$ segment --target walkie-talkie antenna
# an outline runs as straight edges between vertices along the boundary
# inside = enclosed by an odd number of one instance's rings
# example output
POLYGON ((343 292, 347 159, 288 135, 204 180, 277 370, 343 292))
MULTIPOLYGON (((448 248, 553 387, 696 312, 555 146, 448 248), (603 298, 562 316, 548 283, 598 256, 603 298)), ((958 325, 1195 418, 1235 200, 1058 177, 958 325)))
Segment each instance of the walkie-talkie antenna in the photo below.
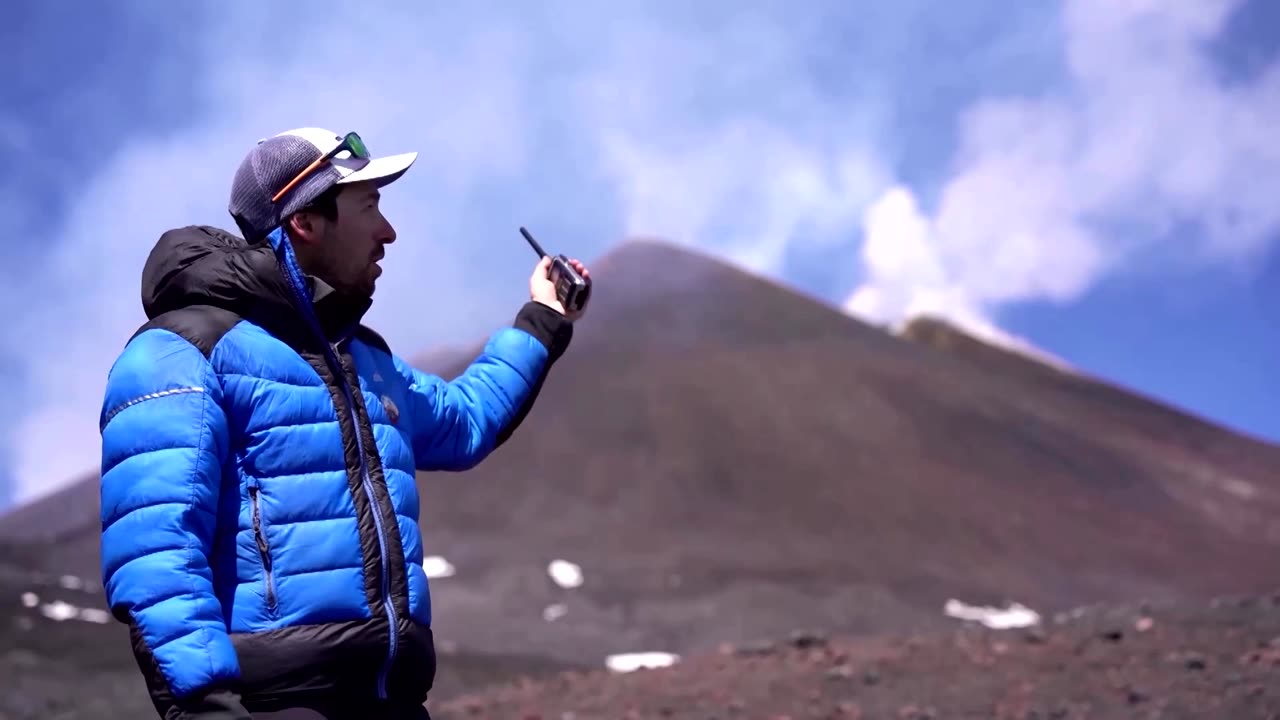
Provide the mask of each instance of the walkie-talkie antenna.
POLYGON ((526 228, 522 226, 518 230, 540 257, 546 257, 547 254, 526 228))

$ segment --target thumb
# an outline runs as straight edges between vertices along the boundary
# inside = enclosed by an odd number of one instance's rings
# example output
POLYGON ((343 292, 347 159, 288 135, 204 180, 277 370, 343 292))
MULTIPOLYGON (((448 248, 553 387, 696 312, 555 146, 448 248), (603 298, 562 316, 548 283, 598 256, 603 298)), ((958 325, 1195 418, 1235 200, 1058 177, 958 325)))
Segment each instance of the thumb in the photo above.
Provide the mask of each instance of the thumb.
POLYGON ((534 270, 533 274, 535 279, 548 279, 549 272, 552 262, 551 256, 544 256, 539 261, 534 270))
POLYGON ((549 275, 551 261, 549 257, 545 257, 540 260, 531 273, 529 277, 529 288, 532 295, 536 297, 541 291, 541 289, 551 282, 549 275))

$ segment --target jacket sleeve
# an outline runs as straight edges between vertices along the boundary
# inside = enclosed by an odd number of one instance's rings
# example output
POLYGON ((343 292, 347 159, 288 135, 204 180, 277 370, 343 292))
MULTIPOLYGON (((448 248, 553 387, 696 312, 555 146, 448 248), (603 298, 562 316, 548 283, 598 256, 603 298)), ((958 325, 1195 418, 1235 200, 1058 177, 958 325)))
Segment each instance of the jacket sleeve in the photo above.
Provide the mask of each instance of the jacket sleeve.
POLYGON ((413 447, 418 470, 460 471, 472 468, 509 438, 531 408, 552 365, 567 348, 572 336, 573 324, 553 308, 531 301, 522 307, 512 327, 502 329, 491 336, 482 352, 459 377, 449 382, 415 369, 397 356, 393 357, 397 370, 410 383, 409 406, 414 433, 413 447))
POLYGON ((109 373, 100 422, 102 437, 101 488, 101 570, 108 604, 117 620, 134 626, 143 647, 135 647, 143 668, 155 668, 148 684, 162 684, 180 704, 198 701, 208 693, 233 686, 239 675, 238 660, 227 632, 219 599, 215 596, 210 560, 223 463, 228 449, 228 427, 221 405, 221 384, 202 352, 182 337, 163 329, 148 329, 132 339, 109 373))

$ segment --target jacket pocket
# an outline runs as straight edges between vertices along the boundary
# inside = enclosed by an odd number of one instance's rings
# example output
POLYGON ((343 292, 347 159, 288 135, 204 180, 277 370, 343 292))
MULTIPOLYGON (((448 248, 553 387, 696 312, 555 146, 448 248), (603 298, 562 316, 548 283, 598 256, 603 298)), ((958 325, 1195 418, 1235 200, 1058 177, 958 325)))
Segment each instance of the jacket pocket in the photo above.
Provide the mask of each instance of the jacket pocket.
POLYGON ((276 604, 276 592, 269 546, 263 528, 259 499, 259 488, 253 485, 249 490, 254 536, 263 566, 266 604, 269 609, 274 609, 276 604))

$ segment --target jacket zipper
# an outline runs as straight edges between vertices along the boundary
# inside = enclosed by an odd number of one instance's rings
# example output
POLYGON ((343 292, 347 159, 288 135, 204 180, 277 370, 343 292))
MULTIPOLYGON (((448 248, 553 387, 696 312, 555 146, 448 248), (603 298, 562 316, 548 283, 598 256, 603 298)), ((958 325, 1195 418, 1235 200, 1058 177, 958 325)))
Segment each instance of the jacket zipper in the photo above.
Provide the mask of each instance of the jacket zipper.
POLYGON ((268 609, 274 609, 276 605, 276 594, 269 548, 262 528, 259 498, 259 487, 251 486, 249 490, 252 514, 253 531, 260 556, 263 565, 266 599, 268 609))
POLYGON ((329 355, 345 396, 351 421, 355 432, 360 462, 361 482, 373 516, 379 544, 381 565, 381 596, 389 624, 389 646, 387 656, 377 678, 377 691, 379 699, 387 699, 387 678, 398 651, 398 620, 394 605, 390 598, 388 545, 381 515, 368 469, 363 439, 355 406, 353 392, 347 381, 345 372, 340 359, 340 351, 336 343, 328 344, 329 355))
POLYGON ((377 678, 377 692, 379 699, 387 699, 386 683, 388 675, 397 654, 398 621, 394 606, 390 599, 388 545, 386 534, 369 473, 360 425, 355 407, 353 392, 347 381, 337 343, 329 342, 315 315, 312 303, 286 234, 280 228, 270 236, 273 248, 281 265, 287 280, 291 285, 300 310, 309 323, 318 340, 324 342, 326 358, 343 390, 356 438, 360 462, 361 482, 373 515, 380 550, 381 580, 381 594, 389 625, 389 645, 386 660, 377 678))

